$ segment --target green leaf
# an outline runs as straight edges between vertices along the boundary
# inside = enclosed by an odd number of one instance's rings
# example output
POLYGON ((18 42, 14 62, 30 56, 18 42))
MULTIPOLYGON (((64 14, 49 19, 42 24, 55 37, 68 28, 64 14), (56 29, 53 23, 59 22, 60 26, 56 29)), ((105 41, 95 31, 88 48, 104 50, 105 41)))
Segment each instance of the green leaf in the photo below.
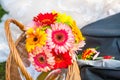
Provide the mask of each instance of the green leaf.
POLYGON ((37 78, 37 80, 44 80, 45 78, 49 73, 50 72, 42 72, 37 78))
POLYGON ((2 7, 0 4, 0 21, 1 23, 1 19, 3 15, 7 13, 2 7))
POLYGON ((81 59, 82 55, 83 54, 79 54, 77 55, 78 59, 81 59))
POLYGON ((49 26, 45 26, 41 29, 44 31, 48 28, 52 28, 49 26))

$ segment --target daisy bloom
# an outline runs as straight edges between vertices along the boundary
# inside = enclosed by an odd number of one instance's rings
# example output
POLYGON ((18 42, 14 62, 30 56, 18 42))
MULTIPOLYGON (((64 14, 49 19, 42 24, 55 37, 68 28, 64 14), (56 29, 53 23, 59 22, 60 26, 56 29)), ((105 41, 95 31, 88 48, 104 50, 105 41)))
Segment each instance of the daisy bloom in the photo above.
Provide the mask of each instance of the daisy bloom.
POLYGON ((58 14, 56 22, 61 23, 68 24, 66 25, 70 25, 74 22, 73 21, 72 17, 67 15, 64 13, 65 14, 59 13, 58 14))
POLYGON ((50 54, 50 50, 44 47, 40 49, 42 50, 38 53, 36 54, 38 55, 29 54, 29 59, 35 67, 36 70, 38 71, 42 71, 46 72, 51 70, 53 67, 55 63, 54 56, 53 56, 51 52, 50 54))
POLYGON ((51 13, 47 13, 43 14, 41 12, 38 16, 34 17, 33 21, 35 21, 37 25, 40 25, 49 26, 55 22, 57 16, 57 12, 56 14, 51 13))
POLYGON ((95 48, 90 48, 86 49, 84 52, 83 50, 82 57, 80 57, 84 60, 88 60, 86 59, 90 60, 94 60, 99 54, 99 52, 97 52, 95 48))
POLYGON ((46 41, 47 37, 46 39, 47 33, 46 35, 45 31, 40 30, 40 28, 38 28, 35 30, 32 28, 31 28, 27 30, 26 35, 26 48, 29 53, 30 51, 31 53, 32 49, 33 51, 36 46, 40 47, 46 44, 46 41))
POLYGON ((54 69, 61 68, 66 68, 70 65, 71 65, 73 61, 72 62, 72 58, 69 54, 69 51, 68 51, 63 54, 59 53, 55 54, 57 53, 53 51, 55 50, 52 51, 54 58, 55 56, 55 62, 54 69))
POLYGON ((70 27, 72 28, 72 31, 75 37, 75 39, 76 43, 80 43, 79 42, 84 40, 84 38, 80 30, 76 24, 74 20, 70 27))
POLYGON ((56 24, 52 24, 51 27, 53 29, 47 29, 46 31, 48 35, 47 38, 47 44, 51 49, 55 48, 54 49, 56 53, 58 52, 61 53, 65 53, 66 52, 71 48, 73 47, 74 39, 74 35, 73 35, 70 27, 65 24, 59 23, 54 23, 56 24))

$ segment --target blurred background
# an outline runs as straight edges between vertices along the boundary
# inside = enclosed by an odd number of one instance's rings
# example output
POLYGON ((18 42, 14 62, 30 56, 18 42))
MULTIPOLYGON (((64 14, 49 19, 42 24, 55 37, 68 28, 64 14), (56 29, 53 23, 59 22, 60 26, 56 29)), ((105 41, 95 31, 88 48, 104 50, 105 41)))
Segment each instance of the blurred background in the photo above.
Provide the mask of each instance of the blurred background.
MULTIPOLYGON (((46 12, 50 12, 54 10, 58 12, 64 12, 68 15, 72 16, 75 21, 76 19, 76 22, 80 29, 86 25, 87 25, 96 21, 104 18, 108 16, 113 15, 120 12, 120 0, 0 0, 0 80, 5 80, 5 63, 7 58, 9 54, 9 47, 8 47, 5 35, 4 28, 4 24, 5 20, 9 18, 13 18, 17 20, 23 24, 25 25, 29 24, 32 20, 33 16, 35 16, 39 13, 42 12, 42 13, 46 12)), ((19 36, 21 33, 21 31, 15 26, 13 26, 11 30, 13 33, 13 37, 15 41, 19 36)))
MULTIPOLYGON (((0 65, 0 80, 5 80, 5 61, 3 62, 1 62, 0 65)), ((7 13, 5 10, 4 11, 1 5, 0 6, 0 21, 1 23, 1 19, 3 15, 7 13)), ((1 55, 0 57, 2 57, 1 55)), ((1 27, 1 26, 0 25, 0 27, 1 27)), ((1 54, 2 54, 2 53, 1 52, 1 54)))

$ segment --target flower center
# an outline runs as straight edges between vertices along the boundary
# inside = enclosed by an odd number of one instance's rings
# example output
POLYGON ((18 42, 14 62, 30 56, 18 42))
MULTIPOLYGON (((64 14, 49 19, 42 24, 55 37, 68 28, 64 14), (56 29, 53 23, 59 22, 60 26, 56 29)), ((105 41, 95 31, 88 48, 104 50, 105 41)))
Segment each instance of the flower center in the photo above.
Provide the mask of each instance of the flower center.
POLYGON ((37 37, 34 37, 33 40, 34 41, 36 42, 38 39, 37 37))
POLYGON ((68 35, 66 31, 64 30, 60 30, 58 31, 53 31, 52 35, 52 39, 54 43, 61 46, 64 45, 68 38, 68 35))
POLYGON ((63 41, 62 37, 63 39, 63 35, 59 34, 57 35, 56 36, 57 40, 61 41, 62 39, 63 41))
POLYGON ((44 63, 45 61, 45 57, 44 56, 40 56, 39 59, 39 60, 40 63, 44 63))
POLYGON ((41 21, 44 23, 49 22, 50 22, 50 19, 45 19, 41 21))
POLYGON ((55 61, 58 63, 59 63, 63 60, 62 55, 58 55, 55 57, 55 61))

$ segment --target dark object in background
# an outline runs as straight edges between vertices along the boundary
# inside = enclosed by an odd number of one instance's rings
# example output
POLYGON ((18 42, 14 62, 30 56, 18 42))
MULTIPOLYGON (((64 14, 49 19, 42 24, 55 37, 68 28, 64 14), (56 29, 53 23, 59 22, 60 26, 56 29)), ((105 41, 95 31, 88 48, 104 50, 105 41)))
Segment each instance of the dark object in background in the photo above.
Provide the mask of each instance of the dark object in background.
MULTIPOLYGON (((114 15, 98 21, 88 25, 82 28, 81 30, 86 39, 86 44, 85 49, 88 48, 92 48, 99 47, 98 52, 99 50, 100 54, 99 56, 103 56, 108 55, 115 57, 116 60, 120 60, 120 13, 114 15)), ((106 68, 96 67, 87 65, 85 66, 80 66, 81 68, 80 67, 81 71, 81 74, 82 80, 120 80, 120 76, 117 74, 120 74, 120 68, 115 69, 117 68, 110 69, 106 68)), ((119 63, 118 65, 120 65, 119 63)))
POLYGON ((81 73, 82 71, 81 76, 82 80, 120 80, 120 68, 111 69, 107 68, 103 68, 90 66, 86 65, 87 66, 82 66, 81 69, 81 73))
POLYGON ((94 23, 88 25, 82 28, 81 30, 86 39, 86 44, 85 48, 91 47, 96 48, 94 47, 99 47, 99 49, 98 49, 100 52, 100 56, 110 55, 115 57, 115 59, 120 60, 120 13, 115 15, 114 15, 101 20, 94 23))

